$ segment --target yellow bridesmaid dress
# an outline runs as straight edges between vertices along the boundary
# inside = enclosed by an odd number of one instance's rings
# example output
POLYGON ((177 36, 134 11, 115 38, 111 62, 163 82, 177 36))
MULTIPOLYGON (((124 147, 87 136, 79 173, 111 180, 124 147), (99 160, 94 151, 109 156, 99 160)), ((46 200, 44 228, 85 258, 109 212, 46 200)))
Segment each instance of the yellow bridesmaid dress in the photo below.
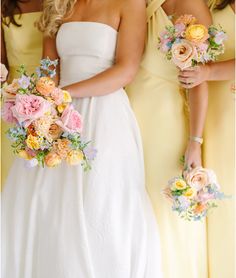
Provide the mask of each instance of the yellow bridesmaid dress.
POLYGON ((185 99, 180 93, 176 67, 172 63, 167 61, 163 54, 157 50, 157 40, 159 33, 163 30, 166 25, 172 24, 170 20, 161 7, 165 0, 152 0, 147 7, 147 13, 148 33, 147 37, 146 48, 141 66, 134 82, 126 88, 132 106, 136 115, 141 130, 143 142, 146 172, 146 184, 155 212, 160 231, 162 250, 162 258, 163 262, 164 278, 208 278, 207 267, 206 232, 205 222, 195 223, 189 223, 179 218, 171 209, 171 204, 162 196, 162 190, 166 185, 170 178, 181 173, 180 157, 184 154, 187 143, 188 134, 187 121, 184 111, 185 103, 185 99))
MULTIPOLYGON (((30 73, 34 72, 36 67, 37 67, 42 56, 42 35, 35 26, 35 22, 40 18, 41 12, 34 12, 30 13, 25 13, 20 16, 16 15, 15 17, 17 22, 23 26, 19 27, 12 24, 8 27, 2 23, 2 25, 6 47, 7 56, 9 67, 9 73, 8 80, 9 82, 18 77, 18 73, 17 70, 20 65, 24 64, 28 72, 30 73)), ((2 186, 3 186, 7 176, 14 157, 10 145, 11 145, 10 141, 6 137, 6 131, 10 126, 2 121, 1 134, 1 182, 2 186)))
MULTIPOLYGON (((209 278, 232 278, 236 277, 235 268, 235 239, 236 233, 235 228, 235 164, 235 95, 231 90, 234 80, 230 81, 218 81, 209 83, 209 107, 205 130, 204 155, 204 162, 206 167, 211 168, 215 171, 221 184, 223 190, 226 194, 234 196, 231 200, 226 200, 219 204, 219 208, 210 214, 208 218, 207 225, 208 230, 209 278)), ((220 24, 227 33, 228 38, 225 44, 225 53, 219 59, 223 61, 235 58, 235 34, 234 25, 235 15, 230 5, 222 10, 214 10, 212 14, 214 24, 220 24)))

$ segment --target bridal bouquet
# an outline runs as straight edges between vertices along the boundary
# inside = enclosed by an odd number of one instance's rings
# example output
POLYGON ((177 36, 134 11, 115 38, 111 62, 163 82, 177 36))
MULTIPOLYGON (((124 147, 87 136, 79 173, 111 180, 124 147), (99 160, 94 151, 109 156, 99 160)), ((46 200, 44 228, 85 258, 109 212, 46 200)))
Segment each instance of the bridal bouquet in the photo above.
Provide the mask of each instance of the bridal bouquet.
MULTIPOLYGON (((90 162, 95 157, 96 151, 89 147, 89 142, 84 142, 81 138, 81 134, 83 127, 83 123, 81 115, 75 109, 71 103, 72 99, 69 93, 57 87, 52 79, 55 74, 55 69, 58 61, 52 61, 48 59, 43 59, 40 66, 36 71, 36 74, 28 75, 23 65, 19 68, 20 78, 16 79, 10 84, 3 84, 2 93, 3 102, 2 109, 2 120, 15 125, 7 130, 7 136, 12 142, 13 152, 25 160, 28 167, 33 167, 37 165, 42 166, 54 167, 60 164, 64 160, 70 165, 76 165, 81 164, 85 171, 91 169, 90 162)), ((1 83, 7 75, 1 73, 1 83)), ((5 67, 1 65, 1 70, 5 67)))
POLYGON ((163 52, 166 56, 168 60, 172 60, 173 63, 182 70, 191 67, 195 66, 199 64, 203 64, 211 61, 215 61, 218 56, 224 52, 224 42, 227 38, 226 34, 221 27, 218 28, 214 26, 211 26, 208 28, 201 24, 197 24, 197 19, 191 15, 183 15, 176 20, 174 25, 166 26, 164 31, 160 35, 158 39, 158 49, 163 52))
POLYGON ((168 186, 164 189, 163 193, 172 203, 172 207, 173 211, 177 211, 180 217, 186 220, 192 221, 196 221, 200 220, 206 216, 208 212, 211 208, 217 207, 216 201, 226 198, 225 194, 220 191, 220 186, 217 181, 217 178, 214 172, 211 170, 200 167, 197 167, 186 173, 179 176, 174 177, 168 182, 168 186))

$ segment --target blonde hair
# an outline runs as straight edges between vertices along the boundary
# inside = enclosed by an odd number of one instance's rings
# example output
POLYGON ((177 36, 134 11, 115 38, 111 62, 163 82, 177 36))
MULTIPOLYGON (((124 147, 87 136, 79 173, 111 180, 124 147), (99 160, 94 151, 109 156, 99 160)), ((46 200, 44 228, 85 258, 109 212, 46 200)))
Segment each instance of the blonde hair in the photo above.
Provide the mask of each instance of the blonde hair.
POLYGON ((65 18, 70 16, 77 1, 78 0, 44 0, 43 8, 43 12, 39 21, 37 25, 40 31, 42 31, 45 35, 46 36, 54 37, 56 34, 60 26, 65 18))
POLYGON ((215 9, 219 3, 221 1, 217 0, 208 0, 208 6, 210 9, 211 10, 215 9))

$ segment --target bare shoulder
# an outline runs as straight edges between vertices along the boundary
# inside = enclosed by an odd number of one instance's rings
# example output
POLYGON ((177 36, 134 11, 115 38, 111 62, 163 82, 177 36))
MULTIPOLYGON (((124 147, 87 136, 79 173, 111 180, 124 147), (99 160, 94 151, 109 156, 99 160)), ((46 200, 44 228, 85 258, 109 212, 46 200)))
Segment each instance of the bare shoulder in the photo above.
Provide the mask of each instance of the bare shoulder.
POLYGON ((182 1, 184 0, 176 0, 176 11, 178 15, 187 14, 191 14, 197 18, 199 22, 204 24, 207 25, 211 25, 212 23, 211 15, 208 7, 205 0, 188 0, 182 1))
POLYGON ((145 12, 146 6, 146 1, 144 0, 115 0, 118 1, 120 3, 121 7, 122 14, 127 12, 131 13, 135 13, 137 11, 145 12))

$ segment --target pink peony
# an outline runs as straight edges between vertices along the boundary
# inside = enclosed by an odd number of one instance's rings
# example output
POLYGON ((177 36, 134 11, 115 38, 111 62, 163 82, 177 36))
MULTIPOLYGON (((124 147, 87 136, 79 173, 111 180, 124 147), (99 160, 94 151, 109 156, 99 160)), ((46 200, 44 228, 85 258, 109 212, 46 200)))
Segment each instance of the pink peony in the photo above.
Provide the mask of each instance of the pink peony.
POLYGON ((62 114, 61 119, 62 120, 56 121, 56 124, 60 126, 63 130, 70 133, 74 133, 78 132, 81 133, 83 128, 82 117, 79 113, 79 112, 74 109, 73 106, 68 106, 64 111, 62 114))
POLYGON ((13 101, 5 101, 3 105, 2 112, 2 117, 4 121, 10 123, 14 124, 17 123, 17 119, 14 116, 11 108, 15 105, 15 102, 13 101))
POLYGON ((47 112, 50 110, 51 104, 43 98, 39 96, 29 95, 17 95, 16 98, 16 102, 12 109, 14 117, 17 118, 17 119, 19 123, 23 123, 26 127, 30 125, 33 121, 41 117, 47 112))
POLYGON ((64 98, 64 94, 62 90, 58 88, 55 88, 51 94, 51 98, 53 99, 56 104, 57 105, 63 104, 62 103, 64 98))
POLYGON ((186 30, 186 26, 182 23, 179 23, 174 26, 175 28, 175 32, 177 37, 182 36, 183 32, 186 30))

